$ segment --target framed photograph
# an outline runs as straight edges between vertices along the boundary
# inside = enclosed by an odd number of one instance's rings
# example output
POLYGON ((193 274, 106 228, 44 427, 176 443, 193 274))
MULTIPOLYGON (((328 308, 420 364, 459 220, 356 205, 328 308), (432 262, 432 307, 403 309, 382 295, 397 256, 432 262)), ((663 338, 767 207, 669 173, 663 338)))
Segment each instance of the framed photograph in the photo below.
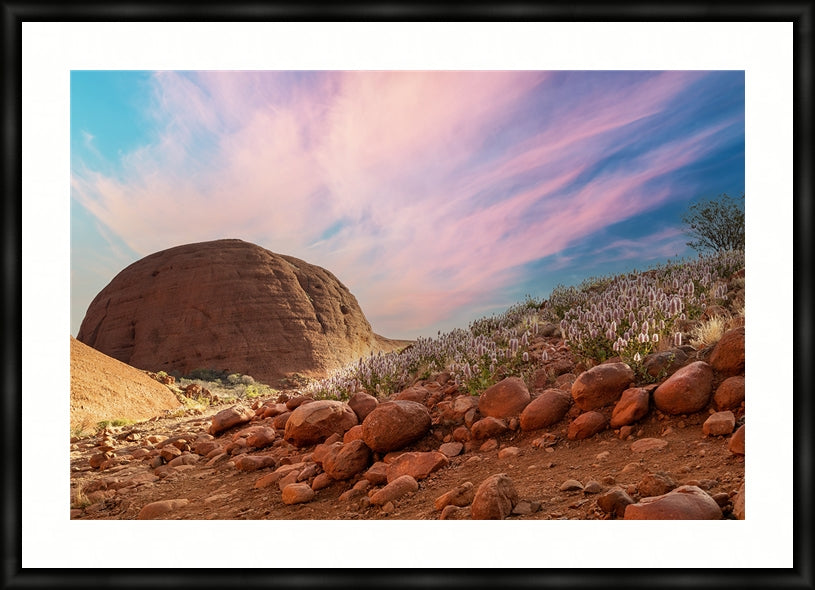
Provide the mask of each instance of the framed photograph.
POLYGON ((793 329, 793 277, 793 211, 809 173, 796 163, 811 137, 794 116, 803 103, 800 15, 736 20, 669 19, 553 18, 530 7, 529 18, 488 21, 387 20, 374 8, 368 17, 228 21, 172 19, 145 18, 78 22, 17 11, 6 50, 21 66, 19 160, 22 231, 21 396, 6 418, 22 415, 22 432, 8 451, 20 450, 20 493, 18 579, 30 568, 136 568, 220 568, 258 564, 285 577, 319 564, 347 583, 352 568, 425 568, 447 571, 428 584, 465 581, 471 568, 507 568, 511 583, 554 581, 545 569, 592 583, 596 569, 688 568, 722 584, 745 584, 733 572, 761 566, 786 583, 801 575, 796 551, 812 532, 793 528, 793 513, 806 513, 794 447, 808 439, 804 414, 788 415, 803 365, 793 329), (215 551, 159 551, 155 539, 222 539, 215 551))

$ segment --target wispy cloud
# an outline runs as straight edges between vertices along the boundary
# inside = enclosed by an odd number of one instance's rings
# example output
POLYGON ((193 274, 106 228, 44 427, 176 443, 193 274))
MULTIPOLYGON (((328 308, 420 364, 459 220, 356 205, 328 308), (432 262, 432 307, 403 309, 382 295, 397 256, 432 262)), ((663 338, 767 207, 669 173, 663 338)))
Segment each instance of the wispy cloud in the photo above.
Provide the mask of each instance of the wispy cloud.
MULTIPOLYGON (((660 206, 674 194, 670 187, 653 183, 710 155, 718 137, 734 121, 720 118, 675 131, 650 126, 650 121, 669 112, 680 93, 708 75, 697 71, 630 76, 617 85, 572 83, 565 91, 563 77, 544 72, 215 72, 196 73, 158 72, 154 77, 153 115, 157 126, 154 141, 123 157, 118 175, 105 175, 75 160, 72 179, 73 196, 140 256, 180 243, 235 236, 327 267, 352 289, 377 331, 415 334, 442 321, 463 306, 478 307, 514 282, 524 264, 555 254, 591 233, 660 206)), ((625 257, 635 246, 620 240, 607 248, 625 257)))

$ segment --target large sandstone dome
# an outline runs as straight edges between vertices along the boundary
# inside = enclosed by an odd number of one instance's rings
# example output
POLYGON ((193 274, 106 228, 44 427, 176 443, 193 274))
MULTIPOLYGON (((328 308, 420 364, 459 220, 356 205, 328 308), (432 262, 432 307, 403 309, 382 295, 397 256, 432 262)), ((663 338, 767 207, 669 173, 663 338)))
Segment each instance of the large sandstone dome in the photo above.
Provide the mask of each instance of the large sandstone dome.
POLYGON ((296 373, 315 377, 354 361, 374 350, 388 349, 389 341, 374 335, 355 297, 331 272, 298 259, 274 253, 255 245, 234 238, 174 247, 148 256, 123 269, 91 302, 76 339, 133 367, 154 371, 177 371, 184 375, 195 369, 214 369, 251 375, 260 381, 272 384, 279 378, 296 373))

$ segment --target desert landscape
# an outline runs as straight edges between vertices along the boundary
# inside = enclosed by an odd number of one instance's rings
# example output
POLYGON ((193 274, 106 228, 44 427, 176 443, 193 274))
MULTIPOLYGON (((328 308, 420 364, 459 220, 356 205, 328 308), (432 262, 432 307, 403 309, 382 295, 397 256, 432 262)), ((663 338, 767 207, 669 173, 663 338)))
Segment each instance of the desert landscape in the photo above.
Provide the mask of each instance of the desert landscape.
POLYGON ((268 520, 427 519, 610 520, 745 519, 745 271, 743 251, 727 251, 659 265, 643 271, 589 279, 578 285, 556 287, 547 299, 528 298, 505 311, 432 338, 394 341, 374 333, 355 297, 330 271, 240 240, 217 240, 172 248, 143 258, 122 271, 94 299, 71 346, 70 518, 75 519, 268 520))

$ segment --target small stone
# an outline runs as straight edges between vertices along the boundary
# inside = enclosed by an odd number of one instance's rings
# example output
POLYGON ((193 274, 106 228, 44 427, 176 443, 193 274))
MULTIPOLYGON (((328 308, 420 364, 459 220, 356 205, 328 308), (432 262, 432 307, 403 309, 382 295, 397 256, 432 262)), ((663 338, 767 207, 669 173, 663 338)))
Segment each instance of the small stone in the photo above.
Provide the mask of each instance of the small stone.
POLYGON ((386 486, 370 495, 371 504, 381 505, 385 505, 407 494, 418 490, 418 483, 411 475, 403 475, 388 483, 386 486))
POLYGON ((664 440, 652 438, 645 438, 635 441, 631 446, 631 451, 637 453, 645 452, 653 450, 659 450, 667 446, 668 442, 664 440))
POLYGON ((441 512, 439 520, 457 520, 465 518, 467 510, 457 506, 453 505, 447 505, 441 512))
POLYGON ((319 473, 315 478, 311 486, 315 492, 330 486, 335 482, 327 473, 319 473))
POLYGON ((136 518, 140 520, 151 519, 155 519, 161 517, 169 512, 185 506, 190 503, 188 499, 174 499, 170 500, 164 500, 150 503, 143 507, 136 518))
POLYGON ((439 447, 439 452, 450 458, 454 457, 458 455, 462 452, 464 445, 460 442, 446 442, 439 447))
POLYGON ((282 499, 285 504, 289 505, 308 502, 315 497, 315 492, 307 483, 292 483, 282 488, 282 499))
POLYGON ((435 500, 434 504, 435 510, 443 510, 447 505, 464 506, 469 505, 473 500, 475 493, 475 489, 472 482, 467 481, 453 489, 440 496, 435 500))
POLYGON ((599 493, 603 491, 603 487, 599 482, 592 480, 587 483, 583 489, 583 492, 593 494, 599 493))
POLYGON ((703 434, 710 436, 730 435, 733 431, 735 426, 735 416, 732 411, 721 411, 713 414, 703 423, 703 434))
POLYGON ((482 452, 487 452, 492 451, 498 448, 498 440, 491 438, 484 442, 478 449, 482 452))
POLYGON ((522 453, 518 447, 507 447, 500 450, 498 454, 498 459, 505 459, 517 457, 522 453))
POLYGON ((584 489, 584 485, 579 481, 572 479, 567 480, 559 487, 560 491, 575 491, 584 489))
POLYGON ((612 514, 619 518, 624 517, 626 506, 634 503, 633 499, 622 488, 614 488, 597 497, 597 503, 601 510, 608 514, 612 514))
POLYGON ((519 498, 513 482, 506 474, 496 474, 486 479, 479 487, 476 493, 471 506, 471 515, 474 520, 496 519, 500 520, 507 517, 517 503, 519 498))
POLYGON ((745 425, 742 425, 732 436, 728 444, 728 448, 732 454, 745 455, 745 425))

